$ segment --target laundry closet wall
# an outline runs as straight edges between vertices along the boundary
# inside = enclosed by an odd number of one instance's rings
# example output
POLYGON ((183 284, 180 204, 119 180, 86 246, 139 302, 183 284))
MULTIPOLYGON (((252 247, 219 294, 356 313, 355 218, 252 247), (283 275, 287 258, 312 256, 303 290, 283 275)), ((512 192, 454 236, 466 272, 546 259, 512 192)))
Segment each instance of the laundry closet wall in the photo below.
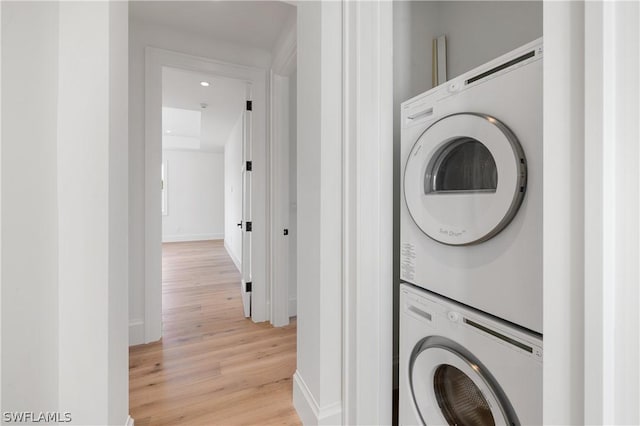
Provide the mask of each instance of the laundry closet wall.
MULTIPOLYGON (((394 18, 394 168, 394 326, 394 365, 398 363, 398 311, 400 246, 399 242, 400 224, 400 103, 432 88, 432 39, 443 34, 447 39, 447 77, 452 78, 542 36, 542 1, 531 2, 523 1, 514 2, 494 1, 455 1, 427 2, 415 1, 411 2, 394 2, 393 8, 394 18)), ((394 375, 394 387, 398 386, 396 373, 394 375)))

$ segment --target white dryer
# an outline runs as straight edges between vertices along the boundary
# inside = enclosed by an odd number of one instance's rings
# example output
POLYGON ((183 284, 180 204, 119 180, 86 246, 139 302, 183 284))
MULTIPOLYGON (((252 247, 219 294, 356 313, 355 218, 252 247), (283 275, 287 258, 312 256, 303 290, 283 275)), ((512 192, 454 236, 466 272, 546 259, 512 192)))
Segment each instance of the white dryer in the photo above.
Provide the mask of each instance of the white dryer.
POLYGON ((535 335, 479 312, 426 291, 402 284, 400 298, 400 355, 399 424, 403 426, 414 425, 454 425, 477 426, 500 425, 542 425, 542 341, 535 335))
POLYGON ((537 40, 405 102, 401 105, 402 159, 401 262, 401 279, 542 334, 542 41, 537 40))

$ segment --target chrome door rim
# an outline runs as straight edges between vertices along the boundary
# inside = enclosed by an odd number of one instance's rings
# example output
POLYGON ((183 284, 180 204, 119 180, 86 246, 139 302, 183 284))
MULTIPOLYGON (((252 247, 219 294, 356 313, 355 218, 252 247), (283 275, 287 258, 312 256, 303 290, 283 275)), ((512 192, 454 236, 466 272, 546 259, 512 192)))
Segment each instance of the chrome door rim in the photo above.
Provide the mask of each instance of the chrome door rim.
MULTIPOLYGON (((414 365, 416 360, 420 354, 427 350, 438 349, 449 353, 457 360, 468 367, 467 371, 473 371, 475 374, 468 374, 462 370, 474 383, 478 387, 488 390, 487 395, 482 395, 496 402, 497 410, 490 410, 496 419, 503 419, 505 425, 518 425, 520 424, 514 410, 507 397, 493 376, 481 362, 469 351, 457 343, 447 338, 440 336, 430 336, 419 341, 412 352, 410 359, 408 373, 410 390, 414 407, 423 424, 429 424, 425 419, 418 403, 414 390, 413 375, 414 365), (496 416, 495 413, 500 413, 500 416, 496 416)), ((440 408, 437 404, 438 411, 443 423, 446 422, 440 408)), ((440 366, 446 364, 434 364, 431 374, 433 376, 435 369, 440 366)), ((431 390, 431 396, 436 402, 435 392, 431 390)), ((434 377, 430 377, 431 382, 434 377)))
MULTIPOLYGON (((523 149, 517 138, 505 124, 490 115, 470 112, 459 112, 442 117, 430 124, 415 141, 406 160, 403 175, 403 191, 405 205, 410 216, 418 228, 427 236, 438 243, 455 246, 462 246, 478 244, 493 238, 506 228, 516 215, 524 199, 527 181, 527 164, 523 149), (485 127, 497 129, 505 143, 495 145, 502 146, 499 151, 503 152, 510 151, 513 161, 508 164, 500 164, 496 160, 496 164, 501 170, 504 166, 513 171, 509 173, 515 180, 508 179, 498 184, 504 186, 502 195, 496 194, 504 206, 500 220, 488 221, 484 232, 471 232, 477 236, 458 241, 445 234, 438 233, 431 229, 431 220, 426 220, 420 216, 425 214, 429 215, 415 205, 412 209, 412 204, 419 204, 408 198, 417 196, 414 192, 407 193, 407 174, 410 169, 421 175, 411 163, 413 157, 426 145, 434 147, 447 142, 439 140, 435 146, 424 138, 431 130, 442 126, 445 121, 452 119, 458 120, 465 116, 472 120, 485 122, 485 127), (509 192, 511 198, 506 202, 504 191, 509 192)), ((483 145, 487 142, 466 134, 457 137, 465 136, 480 141, 483 145)), ((455 226, 450 230, 455 236, 456 224, 451 224, 455 226)), ((438 223, 438 227, 442 224, 438 223)))

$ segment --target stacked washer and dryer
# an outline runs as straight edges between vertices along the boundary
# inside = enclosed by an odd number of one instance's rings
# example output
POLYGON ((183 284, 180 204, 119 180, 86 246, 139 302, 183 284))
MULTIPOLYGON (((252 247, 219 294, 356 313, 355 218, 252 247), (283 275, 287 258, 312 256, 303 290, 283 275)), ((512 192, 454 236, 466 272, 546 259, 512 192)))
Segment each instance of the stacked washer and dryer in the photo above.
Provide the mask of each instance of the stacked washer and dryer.
POLYGON ((541 38, 405 102, 401 105, 402 153, 401 271, 400 318, 400 424, 512 425, 542 424, 542 44, 541 38))

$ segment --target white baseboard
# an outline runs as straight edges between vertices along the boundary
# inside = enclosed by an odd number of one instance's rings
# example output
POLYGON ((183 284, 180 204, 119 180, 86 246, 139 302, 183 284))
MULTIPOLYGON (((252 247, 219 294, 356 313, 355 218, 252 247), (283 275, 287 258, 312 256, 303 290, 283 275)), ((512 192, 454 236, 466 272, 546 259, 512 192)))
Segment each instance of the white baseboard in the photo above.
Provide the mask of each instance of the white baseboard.
POLYGON ((171 242, 179 242, 196 241, 219 240, 224 239, 224 234, 180 234, 176 235, 162 235, 162 243, 171 242))
POLYGON ((140 320, 130 320, 129 325, 129 345, 131 346, 145 343, 145 333, 144 320, 138 319, 140 320))
POLYGON ((134 419, 129 415, 126 421, 125 426, 134 426, 134 419))
POLYGON ((304 425, 338 425, 342 423, 342 411, 341 402, 336 402, 320 408, 315 399, 298 371, 296 371, 293 378, 294 383, 293 388, 293 403, 300 419, 304 425))
POLYGON ((224 246, 227 252, 231 258, 233 262, 238 270, 239 271, 241 271, 241 263, 239 259, 237 259, 228 245, 226 239, 224 242, 224 246))
POLYGON ((288 307, 289 317, 293 317, 297 316, 297 299, 295 298, 290 298, 289 301, 288 307))

